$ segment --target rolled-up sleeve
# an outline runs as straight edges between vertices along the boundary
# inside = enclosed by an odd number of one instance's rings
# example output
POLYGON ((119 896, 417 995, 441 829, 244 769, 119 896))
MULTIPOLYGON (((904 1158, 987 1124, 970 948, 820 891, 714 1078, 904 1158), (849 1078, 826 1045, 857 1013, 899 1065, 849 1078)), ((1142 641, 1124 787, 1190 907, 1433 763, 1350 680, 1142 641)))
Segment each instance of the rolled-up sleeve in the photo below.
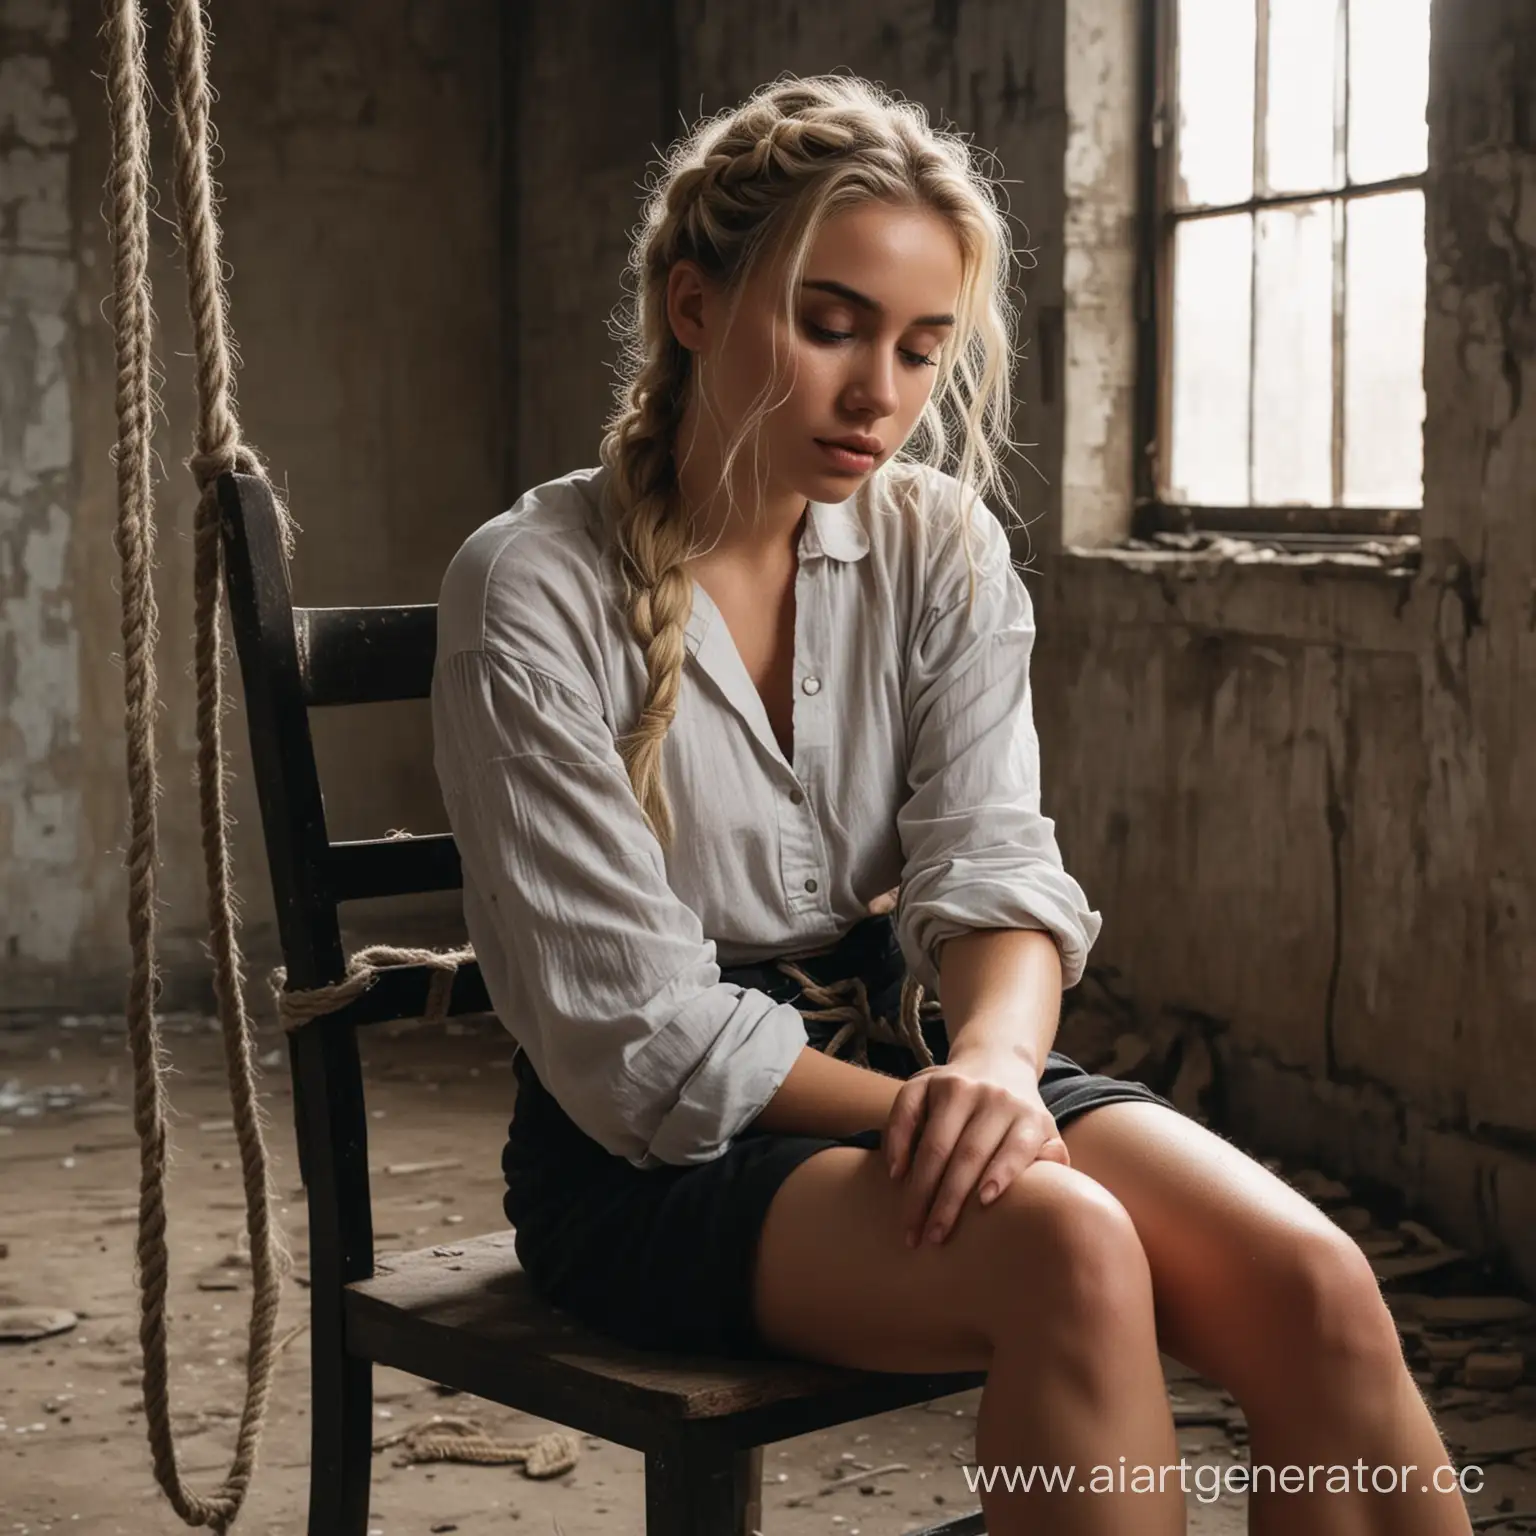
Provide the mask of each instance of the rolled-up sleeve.
POLYGON ((971 531, 978 564, 974 610, 968 614, 963 551, 950 550, 919 616, 909 655, 905 694, 909 795, 897 813, 904 868, 896 919, 898 939, 910 972, 930 991, 938 987, 937 950, 945 939, 974 930, 1029 927, 1051 932, 1061 952, 1064 986, 1076 985, 1102 922, 1064 866, 1051 821, 1041 812, 1039 752, 1032 714, 1028 668, 1035 632, 1030 598, 1009 556, 1006 534, 991 512, 981 506, 971 531))
MULTIPOLYGON (((639 1167, 705 1162, 721 1154, 773 1096, 807 1042, 798 1010, 755 989, 721 982, 713 941, 706 940, 697 916, 669 887, 661 847, 645 822, 596 699, 498 650, 467 650, 440 657, 433 681, 433 719, 437 772, 480 926, 494 925, 494 946, 516 973, 525 1014, 505 1021, 541 1079, 576 1124, 602 1146, 639 1167)), ((469 936, 481 945, 472 916, 469 936)))

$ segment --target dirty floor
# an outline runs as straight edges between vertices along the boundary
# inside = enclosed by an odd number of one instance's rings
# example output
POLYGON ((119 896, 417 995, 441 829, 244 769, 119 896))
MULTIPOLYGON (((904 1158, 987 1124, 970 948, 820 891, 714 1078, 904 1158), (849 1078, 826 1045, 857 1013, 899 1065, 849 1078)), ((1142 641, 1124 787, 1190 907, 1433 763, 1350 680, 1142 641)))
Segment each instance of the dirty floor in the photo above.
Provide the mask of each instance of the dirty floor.
MULTIPOLYGON (((67 1310, 74 1326, 31 1342, 0 1342, 0 1536, 54 1532, 125 1536, 181 1530, 151 1478, 140 1401, 133 1264, 137 1158, 129 1112, 129 1069, 120 1020, 80 1018, 0 1023, 0 1319, 19 1308, 67 1310)), ((168 1020, 176 1151, 171 1196, 173 1402, 183 1463, 195 1484, 211 1487, 226 1467, 241 1382, 241 1344, 249 1299, 240 1190, 217 1037, 205 1019, 168 1020)), ((1536 1374, 1524 1368, 1534 1343, 1518 1302, 1502 1311, 1466 1301, 1455 1257, 1437 1256, 1434 1234, 1412 1225, 1383 1227, 1347 1191, 1309 1174, 1312 1192, 1382 1265, 1398 1264, 1386 1281, 1409 1351, 1458 1465, 1480 1463, 1487 1486, 1468 1501, 1474 1516, 1506 1516, 1479 1529, 1536 1530, 1536 1448, 1536 1374), (1480 1358, 1490 1386, 1468 1385, 1469 1353, 1480 1358)), ((511 1081, 507 1038, 492 1025, 369 1037, 367 1048, 377 1247, 382 1251, 419 1248, 502 1227, 497 1163, 511 1081)), ((973 1392, 765 1448, 764 1524, 769 1536, 898 1536, 975 1505, 964 1481, 979 1394, 973 1392)), ((535 1481, 516 1466, 402 1464, 398 1446, 375 1453, 371 1533, 394 1536, 522 1530, 547 1536, 641 1536, 643 1458, 631 1450, 583 1436, 576 1466, 553 1479, 535 1481)), ((257 1480, 238 1530, 268 1536, 302 1536, 307 1472, 307 1292, 290 1281, 277 1333, 285 1342, 257 1480)), ((476 1419, 499 1439, 529 1443, 556 1426, 386 1370, 377 1374, 376 1431, 381 1442, 437 1415, 476 1419)), ((1243 1421, 1228 1397, 1166 1360, 1183 1451, 1193 1462, 1226 1465, 1246 1459, 1243 1421)), ((283 1217, 302 1281, 307 1241, 290 1124, 291 1102, 284 1059, 270 1038, 261 1047, 283 1217)), ((1245 1499, 1233 1495, 1211 1502, 1191 1490, 1189 1530, 1199 1536, 1243 1531, 1245 1499)))

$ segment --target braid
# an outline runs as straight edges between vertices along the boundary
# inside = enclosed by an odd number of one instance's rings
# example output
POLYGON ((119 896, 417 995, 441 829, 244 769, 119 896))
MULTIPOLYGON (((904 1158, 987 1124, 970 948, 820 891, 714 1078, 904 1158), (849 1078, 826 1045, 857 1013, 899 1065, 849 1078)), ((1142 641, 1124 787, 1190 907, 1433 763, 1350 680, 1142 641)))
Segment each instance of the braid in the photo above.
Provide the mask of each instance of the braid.
POLYGON ((624 436, 616 469, 623 512, 619 522, 620 570, 626 586, 626 608, 631 630, 643 650, 648 684, 638 720, 618 746, 643 812, 662 846, 670 846, 675 830, 661 772, 663 742, 676 713, 685 653, 685 629, 691 612, 693 584, 683 565, 692 544, 682 513, 670 457, 677 411, 657 406, 658 392, 647 390, 624 436))

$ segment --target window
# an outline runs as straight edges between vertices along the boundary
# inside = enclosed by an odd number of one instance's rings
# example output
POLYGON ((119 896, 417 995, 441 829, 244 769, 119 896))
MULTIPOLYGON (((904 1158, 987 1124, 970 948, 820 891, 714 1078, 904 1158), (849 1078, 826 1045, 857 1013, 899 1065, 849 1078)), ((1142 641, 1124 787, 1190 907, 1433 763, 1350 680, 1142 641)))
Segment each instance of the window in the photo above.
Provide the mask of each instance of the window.
POLYGON ((1144 0, 1138 276, 1137 533, 1194 529, 1330 538, 1415 531, 1422 498, 1423 344, 1425 309, 1424 201, 1430 0, 1144 0))

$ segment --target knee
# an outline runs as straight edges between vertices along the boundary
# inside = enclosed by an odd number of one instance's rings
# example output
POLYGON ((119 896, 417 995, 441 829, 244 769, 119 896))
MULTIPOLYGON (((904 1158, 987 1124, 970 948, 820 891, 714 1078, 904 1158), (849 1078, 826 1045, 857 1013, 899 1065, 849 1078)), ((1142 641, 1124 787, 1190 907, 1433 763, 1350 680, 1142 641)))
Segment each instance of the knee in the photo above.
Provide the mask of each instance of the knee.
POLYGON ((1346 1377, 1359 1381, 1403 1368, 1403 1353, 1394 1322, 1381 1294, 1377 1278, 1359 1247, 1342 1231, 1321 1229, 1299 1233, 1277 1248, 1260 1289, 1265 1303, 1256 1324, 1267 1332, 1276 1355, 1309 1372, 1319 1372, 1336 1380, 1346 1377))
POLYGON ((987 1212, 995 1216, 996 1274, 1004 1279, 1007 1303, 1017 1315, 1021 1305, 1082 1337, 1110 1343, 1152 1316, 1152 1291, 1149 1264, 1131 1216, 1112 1192, 1082 1173, 1055 1163, 1036 1163, 987 1212))

